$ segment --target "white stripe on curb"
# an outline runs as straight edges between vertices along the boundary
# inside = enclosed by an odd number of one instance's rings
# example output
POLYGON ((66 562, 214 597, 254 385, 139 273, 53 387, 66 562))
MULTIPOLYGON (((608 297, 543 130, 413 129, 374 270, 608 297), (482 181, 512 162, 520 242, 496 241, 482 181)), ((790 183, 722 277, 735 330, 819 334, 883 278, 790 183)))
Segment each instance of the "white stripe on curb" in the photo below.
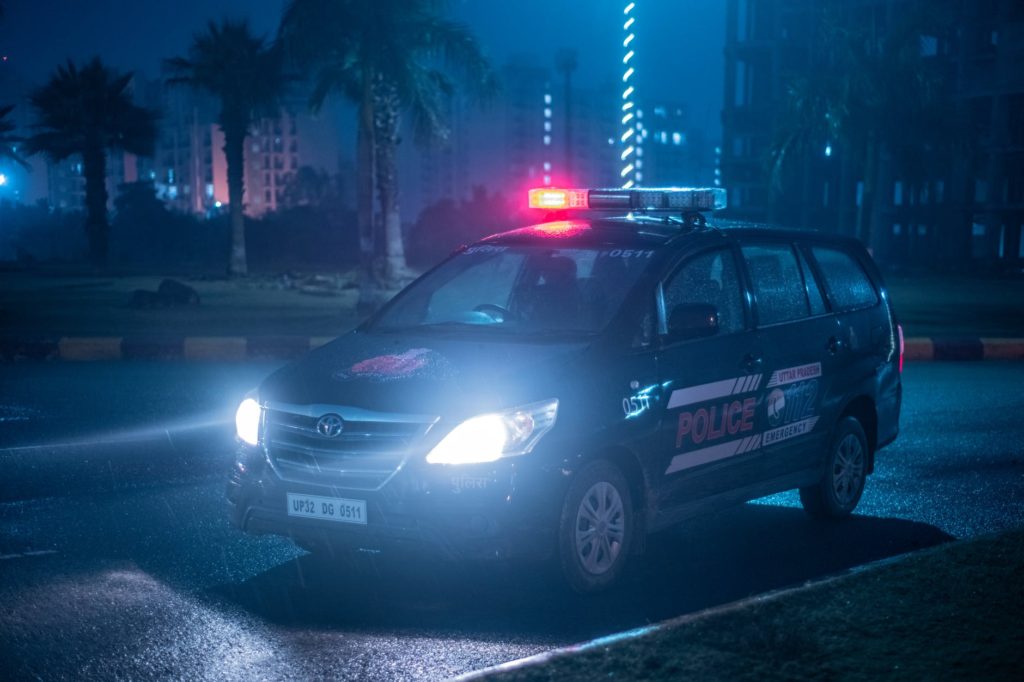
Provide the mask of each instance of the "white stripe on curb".
POLYGON ((123 337, 65 337, 58 341, 59 358, 66 360, 103 360, 120 359, 122 355, 121 345, 123 337))
POLYGON ((1024 359, 1024 340, 1007 338, 981 338, 983 349, 983 358, 987 360, 991 359, 1000 360, 1020 360, 1024 359))
POLYGON ((934 360, 934 341, 930 338, 915 337, 905 339, 904 353, 904 357, 906 361, 929 360, 934 360))
POLYGON ((243 337, 186 337, 183 342, 183 357, 187 360, 244 360, 247 355, 247 339, 243 337))

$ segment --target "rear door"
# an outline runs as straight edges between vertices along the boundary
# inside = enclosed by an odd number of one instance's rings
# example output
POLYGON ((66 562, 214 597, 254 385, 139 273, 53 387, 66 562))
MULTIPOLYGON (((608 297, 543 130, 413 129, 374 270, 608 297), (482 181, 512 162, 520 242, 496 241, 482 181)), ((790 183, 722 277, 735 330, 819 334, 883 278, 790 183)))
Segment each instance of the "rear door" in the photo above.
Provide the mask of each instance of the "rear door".
POLYGON ((755 451, 757 392, 762 380, 758 359, 761 355, 756 333, 751 329, 734 246, 724 244, 687 256, 669 274, 660 286, 659 315, 661 347, 658 353, 658 367, 665 403, 661 430, 660 483, 657 487, 657 504, 666 519, 686 505, 755 481, 758 473, 755 451), (719 331, 710 337, 675 341, 667 336, 667 319, 674 307, 685 304, 710 304, 718 310, 719 331))
POLYGON ((763 352, 765 375, 758 415, 763 425, 759 443, 762 464, 761 479, 771 481, 817 468, 831 427, 837 396, 833 395, 837 366, 844 350, 836 318, 828 313, 820 287, 812 276, 805 256, 787 240, 746 239, 741 245, 742 258, 752 292, 758 339, 763 352))

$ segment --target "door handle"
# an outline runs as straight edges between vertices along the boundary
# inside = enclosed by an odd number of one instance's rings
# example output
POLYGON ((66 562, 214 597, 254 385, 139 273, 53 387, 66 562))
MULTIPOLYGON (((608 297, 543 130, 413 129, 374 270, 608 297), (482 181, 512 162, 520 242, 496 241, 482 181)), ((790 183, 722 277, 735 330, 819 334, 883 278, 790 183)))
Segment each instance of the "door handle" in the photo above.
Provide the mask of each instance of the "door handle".
POLYGON ((742 368, 750 372, 760 370, 764 363, 763 355, 759 353, 748 353, 744 358, 741 364, 742 368))
POLYGON ((831 336, 828 340, 826 346, 829 353, 833 355, 837 354, 842 348, 842 341, 835 336, 831 336))

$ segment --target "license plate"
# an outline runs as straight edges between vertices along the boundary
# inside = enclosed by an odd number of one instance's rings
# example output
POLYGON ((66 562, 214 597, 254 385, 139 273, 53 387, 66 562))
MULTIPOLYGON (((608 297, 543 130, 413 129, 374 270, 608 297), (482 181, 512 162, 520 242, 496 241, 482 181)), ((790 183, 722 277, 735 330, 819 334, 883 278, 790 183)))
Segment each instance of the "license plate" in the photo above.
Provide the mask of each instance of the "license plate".
POLYGON ((287 493, 287 512, 289 516, 320 519, 345 523, 366 525, 366 501, 359 500, 287 493))

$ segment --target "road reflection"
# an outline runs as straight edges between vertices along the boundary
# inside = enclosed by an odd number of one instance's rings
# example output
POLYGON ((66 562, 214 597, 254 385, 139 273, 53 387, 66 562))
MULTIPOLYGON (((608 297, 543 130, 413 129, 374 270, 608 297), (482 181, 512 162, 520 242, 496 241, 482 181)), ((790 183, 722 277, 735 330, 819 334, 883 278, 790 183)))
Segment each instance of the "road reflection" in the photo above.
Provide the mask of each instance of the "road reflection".
POLYGON ((715 516, 699 519, 651 538, 645 555, 634 560, 622 584, 607 594, 584 596, 568 593, 552 570, 533 565, 446 563, 415 556, 333 557, 303 555, 239 584, 222 585, 217 591, 246 609, 273 622, 294 626, 376 630, 385 628, 433 630, 440 635, 496 638, 541 637, 565 644, 697 611, 755 594, 827 576, 869 562, 949 541, 952 537, 930 525, 905 520, 856 516, 842 523, 811 522, 800 509, 752 503, 715 516))

